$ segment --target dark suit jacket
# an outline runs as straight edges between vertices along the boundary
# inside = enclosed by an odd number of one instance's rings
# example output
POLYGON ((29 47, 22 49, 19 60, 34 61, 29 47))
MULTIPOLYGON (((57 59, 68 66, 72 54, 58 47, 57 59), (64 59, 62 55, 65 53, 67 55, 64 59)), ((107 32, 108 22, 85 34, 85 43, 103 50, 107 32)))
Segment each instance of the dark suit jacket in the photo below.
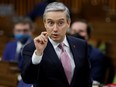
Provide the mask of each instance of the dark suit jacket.
POLYGON ((101 53, 98 49, 93 47, 90 45, 88 45, 89 58, 91 65, 91 73, 92 79, 101 83, 103 83, 105 79, 106 68, 105 63, 106 63, 104 54, 101 53))
POLYGON ((24 81, 24 82, 29 83, 35 83, 36 86, 34 87, 91 87, 90 69, 90 67, 87 56, 87 44, 83 41, 73 37, 67 37, 68 42, 70 46, 70 48, 72 52, 75 64, 75 68, 74 73, 71 84, 69 85, 67 80, 61 63, 51 43, 48 41, 47 47, 45 48, 44 53, 42 59, 42 61, 37 65, 32 64, 32 56, 35 49, 34 43, 33 41, 29 44, 27 44, 24 48, 22 53, 24 60, 23 62, 22 77, 24 81))
POLYGON ((16 51, 17 45, 17 41, 12 41, 8 43, 5 47, 3 55, 3 60, 6 61, 15 61, 16 59, 15 60, 16 56, 16 51))

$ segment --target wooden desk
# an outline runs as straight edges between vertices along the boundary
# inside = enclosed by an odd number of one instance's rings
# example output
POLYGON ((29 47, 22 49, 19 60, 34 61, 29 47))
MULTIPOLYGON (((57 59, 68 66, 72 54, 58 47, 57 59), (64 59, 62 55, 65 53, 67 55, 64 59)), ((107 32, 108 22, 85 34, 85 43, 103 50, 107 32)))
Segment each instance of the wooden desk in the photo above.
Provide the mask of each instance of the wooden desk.
POLYGON ((17 87, 18 80, 17 77, 19 73, 19 70, 17 66, 17 63, 12 62, 8 62, 0 61, 0 87, 17 87))

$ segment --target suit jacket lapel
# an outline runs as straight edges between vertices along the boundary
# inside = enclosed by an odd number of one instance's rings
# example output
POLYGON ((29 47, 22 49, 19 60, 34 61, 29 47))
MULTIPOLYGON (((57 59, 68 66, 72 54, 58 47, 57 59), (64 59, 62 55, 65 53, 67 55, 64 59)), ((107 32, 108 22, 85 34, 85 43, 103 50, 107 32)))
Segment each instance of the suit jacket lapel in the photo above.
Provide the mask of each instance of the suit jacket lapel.
POLYGON ((70 47, 73 57, 75 65, 74 73, 72 79, 71 84, 72 86, 75 80, 75 76, 77 78, 79 67, 79 63, 80 65, 79 60, 80 57, 78 56, 80 55, 79 50, 80 50, 78 46, 77 42, 76 42, 69 37, 67 37, 68 42, 70 46, 70 47))
POLYGON ((64 70, 60 60, 57 55, 53 47, 53 46, 49 40, 47 46, 45 50, 46 52, 44 53, 47 53, 50 57, 49 61, 55 64, 57 66, 53 66, 59 69, 57 70, 60 72, 59 75, 61 72, 62 77, 64 78, 67 83, 68 83, 67 78, 66 78, 64 70))

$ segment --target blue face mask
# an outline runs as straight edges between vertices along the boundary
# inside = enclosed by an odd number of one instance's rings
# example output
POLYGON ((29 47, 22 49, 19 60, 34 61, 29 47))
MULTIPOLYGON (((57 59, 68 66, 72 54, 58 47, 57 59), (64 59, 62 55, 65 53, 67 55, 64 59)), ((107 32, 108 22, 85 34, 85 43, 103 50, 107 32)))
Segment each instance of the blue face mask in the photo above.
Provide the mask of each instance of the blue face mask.
POLYGON ((15 34, 14 37, 15 35, 15 39, 19 41, 23 44, 25 44, 27 41, 31 36, 28 34, 15 34))

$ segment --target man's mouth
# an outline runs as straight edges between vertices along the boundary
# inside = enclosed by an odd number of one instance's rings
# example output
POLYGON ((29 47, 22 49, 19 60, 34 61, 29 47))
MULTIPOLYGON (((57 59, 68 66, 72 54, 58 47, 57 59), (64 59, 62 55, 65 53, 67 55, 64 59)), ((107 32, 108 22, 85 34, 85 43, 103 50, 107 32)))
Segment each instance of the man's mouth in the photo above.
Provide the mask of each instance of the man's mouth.
POLYGON ((51 35, 55 38, 59 36, 58 34, 53 34, 51 35))

